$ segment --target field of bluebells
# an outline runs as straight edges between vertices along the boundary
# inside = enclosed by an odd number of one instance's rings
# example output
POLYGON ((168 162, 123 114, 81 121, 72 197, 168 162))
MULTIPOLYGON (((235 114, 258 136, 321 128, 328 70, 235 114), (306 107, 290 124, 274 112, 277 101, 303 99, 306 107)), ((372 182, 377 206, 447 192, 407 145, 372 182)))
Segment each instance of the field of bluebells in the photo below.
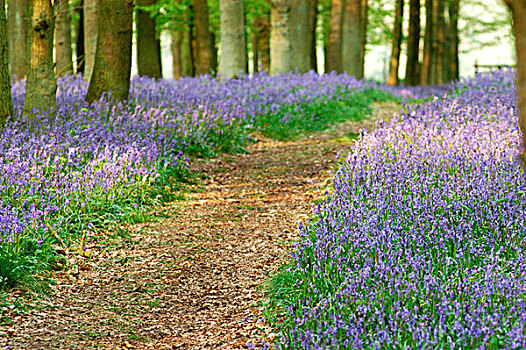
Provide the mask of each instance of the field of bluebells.
MULTIPOLYGON (((24 82, 18 82, 12 87, 16 115, 0 136, 0 290, 35 282, 35 276, 51 268, 57 256, 54 251, 63 244, 70 246, 96 233, 98 228, 117 221, 140 219, 144 206, 166 198, 169 194, 165 189, 184 177, 189 156, 210 156, 220 152, 242 152, 255 131, 277 138, 292 138, 313 130, 318 130, 342 119, 362 117, 372 101, 390 98, 387 92, 378 90, 376 85, 357 81, 344 75, 318 75, 309 73, 301 75, 292 74, 270 77, 264 74, 222 82, 208 76, 184 79, 177 82, 159 81, 137 78, 133 79, 130 100, 126 103, 115 104, 106 99, 89 106, 83 100, 88 85, 79 77, 70 76, 59 81, 56 115, 37 113, 30 117, 21 115, 24 96, 24 82)), ((412 96, 415 92, 407 90, 399 93, 412 96)))
POLYGON ((524 173, 517 158, 520 148, 513 73, 493 73, 458 83, 457 93, 428 101, 418 106, 406 106, 406 112, 372 132, 363 134, 347 156, 334 180, 334 189, 316 210, 317 220, 300 227, 301 235, 290 264, 269 284, 275 306, 281 306, 273 315, 283 335, 279 347, 299 349, 525 349, 526 344, 526 203, 524 173))

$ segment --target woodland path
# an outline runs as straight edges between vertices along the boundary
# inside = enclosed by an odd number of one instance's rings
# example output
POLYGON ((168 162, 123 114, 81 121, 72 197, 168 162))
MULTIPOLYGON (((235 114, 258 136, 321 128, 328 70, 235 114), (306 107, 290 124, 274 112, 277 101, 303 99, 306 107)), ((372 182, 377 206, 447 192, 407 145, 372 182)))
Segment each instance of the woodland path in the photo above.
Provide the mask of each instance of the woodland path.
POLYGON ((250 147, 249 154, 229 155, 194 162, 191 167, 206 175, 199 191, 185 194, 186 200, 175 201, 161 208, 166 217, 146 224, 134 225, 132 236, 95 253, 91 259, 79 262, 77 268, 59 277, 50 299, 37 308, 27 312, 7 315, 13 323, 0 326, 0 349, 243 349, 250 343, 260 348, 262 339, 270 341, 274 338, 259 309, 262 296, 259 287, 287 258, 297 234, 297 222, 306 220, 312 212, 312 200, 324 195, 324 186, 338 166, 340 153, 344 155, 360 129, 372 127, 375 119, 387 119, 400 109, 399 105, 390 103, 376 106, 372 117, 367 120, 339 125, 336 130, 293 142, 278 142, 264 139, 250 147))

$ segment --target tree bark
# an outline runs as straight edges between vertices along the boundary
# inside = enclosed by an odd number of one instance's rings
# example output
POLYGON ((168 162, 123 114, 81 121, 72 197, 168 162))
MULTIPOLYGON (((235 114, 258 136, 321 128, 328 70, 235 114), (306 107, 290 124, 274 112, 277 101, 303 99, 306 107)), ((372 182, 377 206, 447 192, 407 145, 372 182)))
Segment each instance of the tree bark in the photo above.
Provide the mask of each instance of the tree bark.
POLYGON ((8 0, 8 27, 7 25, 9 45, 8 47, 9 55, 9 59, 10 73, 16 80, 25 78, 27 74, 27 53, 28 48, 27 44, 28 36, 28 27, 30 4, 29 0, 8 0))
POLYGON ((410 10, 409 29, 407 45, 407 61, 406 70, 405 85, 412 86, 418 85, 420 81, 419 76, 419 56, 420 34, 420 0, 410 0, 409 7, 410 5, 410 10))
POLYGON ((325 58, 325 72, 329 73, 333 71, 338 73, 342 73, 342 28, 343 20, 344 0, 331 0, 331 11, 329 23, 329 31, 325 58))
POLYGON ((251 40, 250 38, 251 43, 253 63, 253 67, 254 73, 258 73, 259 71, 259 44, 260 38, 261 22, 260 16, 254 16, 253 20, 252 21, 252 27, 251 40))
POLYGON ((181 46, 181 34, 182 34, 180 30, 173 30, 170 32, 171 36, 171 44, 172 60, 173 76, 174 80, 178 80, 182 77, 181 58, 181 54, 180 50, 181 46))
POLYGON ((258 46, 259 50, 259 54, 261 61, 261 69, 267 72, 270 72, 270 34, 271 30, 270 17, 270 12, 264 14, 261 18, 261 28, 259 32, 259 44, 258 46))
POLYGON ((53 41, 55 19, 53 6, 51 0, 33 0, 30 11, 31 17, 31 24, 29 29, 28 42, 30 55, 28 63, 27 73, 26 92, 24 106, 24 113, 29 113, 34 108, 41 111, 48 111, 56 106, 56 91, 57 85, 54 71, 53 52, 53 41))
POLYGON ((522 136, 521 160, 526 168, 526 152, 525 148, 526 144, 526 0, 504 0, 504 1, 512 11, 513 25, 513 30, 515 38, 515 42, 517 65, 518 110, 519 114, 519 126, 522 136))
POLYGON ((290 0, 271 0, 271 27, 270 50, 271 61, 270 74, 283 74, 291 71, 292 65, 290 33, 290 0))
POLYGON ((184 21, 181 28, 181 43, 180 47, 181 63, 181 74, 183 77, 188 76, 195 76, 195 70, 194 68, 195 64, 195 57, 193 53, 193 37, 194 27, 191 7, 188 7, 183 15, 184 21))
POLYGON ((401 44, 402 38, 402 29, 404 9, 404 0, 396 0, 395 14, 394 27, 392 37, 392 48, 390 62, 389 67, 389 71, 387 83, 391 86, 398 85, 399 83, 399 76, 398 78, 400 59, 401 44))
POLYGON ((8 59, 8 47, 7 26, 7 22, 5 10, 5 0, 0 0, 0 128, 4 127, 8 118, 14 114, 13 109, 11 89, 11 80, 9 72, 8 59))
POLYGON ((361 45, 361 55, 360 60, 361 72, 361 76, 364 77, 365 71, 365 59, 366 51, 367 35, 368 13, 368 0, 362 0, 361 23, 362 32, 361 45))
POLYGON ((445 1, 437 1, 436 14, 436 30, 437 35, 436 40, 436 84, 442 84, 445 82, 444 75, 447 70, 446 59, 446 54, 449 52, 446 49, 447 44, 446 39, 447 34, 445 29, 447 28, 444 16, 445 6, 445 1))
POLYGON ((243 4, 243 0, 220 0, 221 37, 221 54, 219 62, 219 72, 223 78, 229 78, 236 77, 246 71, 246 54, 247 50, 245 38, 245 29, 243 4))
POLYGON ((431 84, 431 79, 432 59, 434 48, 433 41, 434 43, 433 16, 433 0, 426 0, 425 4, 426 18, 424 40, 424 53, 422 69, 421 76, 421 81, 422 85, 427 85, 431 84))
POLYGON ((84 42, 85 38, 84 33, 84 19, 83 0, 80 0, 80 4, 77 9, 78 13, 78 22, 76 40, 76 74, 80 74, 84 75, 85 61, 85 53, 84 42))
POLYGON ((318 17, 319 13, 318 8, 318 0, 311 0, 311 8, 312 24, 313 22, 312 29, 312 33, 311 56, 311 69, 316 72, 318 71, 318 67, 317 63, 318 59, 317 52, 317 35, 318 17))
POLYGON ((362 74, 363 70, 361 66, 361 42, 362 40, 361 11, 362 0, 346 0, 342 28, 342 68, 348 75, 353 76, 357 79, 361 79, 363 78, 362 74))
POLYGON ((89 81, 93 70, 97 45, 98 27, 99 5, 100 7, 99 0, 84 0, 84 6, 83 10, 84 20, 84 47, 85 51, 84 68, 84 78, 89 81))
POLYGON ((128 100, 130 83, 133 10, 133 0, 106 0, 100 2, 100 11, 95 63, 86 98, 86 101, 90 103, 101 98, 103 94, 111 92, 111 96, 113 100, 128 100))
POLYGON ((201 75, 213 72, 217 65, 214 41, 209 27, 209 17, 207 0, 193 0, 193 5, 195 24, 195 40, 196 44, 195 57, 196 61, 195 70, 196 75, 201 75))
POLYGON ((68 0, 57 0, 55 4, 56 12, 55 24, 56 32, 55 45, 56 67, 56 76, 62 76, 73 73, 72 51, 71 28, 71 20, 69 2, 68 0))
MULTIPOLYGON (((161 48, 159 35, 156 32, 156 22, 149 12, 139 9, 138 8, 136 15, 137 47, 137 60, 138 74, 141 76, 146 76, 158 79, 162 78, 161 48)), ((136 3, 140 6, 147 6, 154 5, 158 0, 137 0, 136 3)))
POLYGON ((294 71, 297 69, 299 73, 304 73, 310 71, 312 67, 313 38, 312 37, 313 33, 314 19, 312 15, 312 0, 296 0, 291 2, 290 21, 291 60, 291 67, 294 71))
POLYGON ((458 27, 459 5, 460 0, 449 0, 449 34, 450 38, 449 47, 449 75, 448 80, 450 81, 459 79, 459 40, 458 27))

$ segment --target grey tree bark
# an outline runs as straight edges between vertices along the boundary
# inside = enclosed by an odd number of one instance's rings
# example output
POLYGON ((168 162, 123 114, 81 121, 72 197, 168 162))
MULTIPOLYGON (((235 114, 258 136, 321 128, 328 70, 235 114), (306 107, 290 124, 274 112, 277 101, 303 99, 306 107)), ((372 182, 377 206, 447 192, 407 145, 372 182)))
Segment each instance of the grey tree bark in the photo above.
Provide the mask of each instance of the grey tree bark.
POLYGON ((342 26, 343 22, 344 0, 331 0, 331 12, 329 24, 329 31, 325 59, 325 71, 328 73, 335 71, 339 73, 343 73, 342 66, 342 26))
POLYGON ((8 0, 8 19, 7 34, 9 45, 8 44, 10 74, 18 80, 26 77, 27 73, 27 52, 28 48, 27 44, 30 3, 30 0, 8 0))
POLYGON ((13 109, 11 89, 11 81, 8 64, 8 49, 7 26, 7 22, 5 10, 5 0, 0 0, 0 128, 4 127, 8 118, 14 114, 13 109))
POLYGON ((41 111, 48 111, 56 106, 56 93, 57 85, 54 70, 53 53, 55 16, 53 7, 52 0, 33 0, 30 12, 31 16, 31 20, 28 34, 29 56, 26 87, 26 92, 24 106, 24 113, 29 113, 34 108, 41 111))
POLYGON ((69 1, 67 0, 59 0, 55 2, 56 16, 55 20, 56 22, 55 28, 56 32, 55 36, 56 76, 62 76, 73 73, 72 48, 71 25, 71 21, 69 1))
POLYGON ((97 44, 98 28, 99 4, 99 0, 84 0, 83 17, 84 15, 84 76, 85 80, 90 80, 93 70, 96 51, 97 44))
POLYGON ((127 100, 129 95, 131 66, 132 36, 133 8, 133 0, 105 0, 100 2, 99 30, 98 33, 95 63, 86 98, 86 101, 90 103, 101 98, 106 93, 111 93, 112 100, 127 100))
MULTIPOLYGON (((159 79, 162 78, 161 50, 160 39, 156 29, 156 22, 149 12, 139 9, 138 8, 136 15, 137 49, 137 58, 138 74, 141 76, 146 76, 159 79)), ((154 5, 157 0, 136 0, 136 3, 141 6, 145 6, 154 5)))
POLYGON ((219 73, 224 78, 232 78, 245 72, 247 63, 246 54, 247 50, 243 6, 243 0, 220 0, 221 37, 220 48, 221 46, 221 53, 219 61, 219 73))
POLYGON ((297 69, 299 73, 304 73, 310 71, 312 67, 313 38, 314 17, 312 12, 313 0, 296 0, 291 2, 290 23, 291 59, 291 67, 293 70, 297 69))
POLYGON ((362 79, 363 75, 362 74, 363 70, 361 66, 361 46, 362 39, 361 12, 362 0, 346 0, 343 18, 342 31, 342 70, 351 76, 353 76, 358 79, 362 79))
POLYGON ((291 54, 290 25, 290 0, 271 0, 271 23, 270 46, 270 74, 280 74, 290 72, 292 67, 291 54))

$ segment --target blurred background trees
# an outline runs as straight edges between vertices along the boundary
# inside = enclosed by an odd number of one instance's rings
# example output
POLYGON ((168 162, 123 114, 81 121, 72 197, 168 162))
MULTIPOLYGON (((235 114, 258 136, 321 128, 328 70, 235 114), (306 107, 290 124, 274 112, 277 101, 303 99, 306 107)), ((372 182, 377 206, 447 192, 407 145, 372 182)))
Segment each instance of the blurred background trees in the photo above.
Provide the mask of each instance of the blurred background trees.
MULTIPOLYGON (((125 98, 131 72, 154 78, 179 78, 204 74, 218 74, 233 78, 240 72, 254 73, 264 70, 271 74, 309 71, 346 73, 360 79, 364 77, 395 85, 441 84, 458 78, 461 73, 472 73, 473 59, 464 59, 470 52, 512 41, 511 15, 500 0, 223 0, 134 0, 133 7, 135 42, 128 39, 131 28, 122 28, 122 23, 129 23, 129 10, 113 14, 110 19, 99 8, 113 1, 91 0, 7 0, 2 9, 7 10, 7 36, 9 76, 16 79, 26 78, 30 81, 25 109, 53 107, 57 77, 73 73, 82 74, 89 82, 98 63, 97 83, 92 82, 100 91, 97 96, 118 85, 122 93, 115 93, 114 97, 125 98), (101 44, 98 39, 103 28, 114 31, 105 33, 101 44), (112 74, 119 76, 119 83, 109 81, 112 74), (100 72, 111 66, 118 70, 112 72, 100 72), (100 83, 103 75, 107 75, 107 84, 100 83), (120 51, 111 53, 110 44, 120 51)), ((512 64, 514 59, 511 50, 505 55, 508 61, 502 62, 502 55, 486 63, 512 64)))

